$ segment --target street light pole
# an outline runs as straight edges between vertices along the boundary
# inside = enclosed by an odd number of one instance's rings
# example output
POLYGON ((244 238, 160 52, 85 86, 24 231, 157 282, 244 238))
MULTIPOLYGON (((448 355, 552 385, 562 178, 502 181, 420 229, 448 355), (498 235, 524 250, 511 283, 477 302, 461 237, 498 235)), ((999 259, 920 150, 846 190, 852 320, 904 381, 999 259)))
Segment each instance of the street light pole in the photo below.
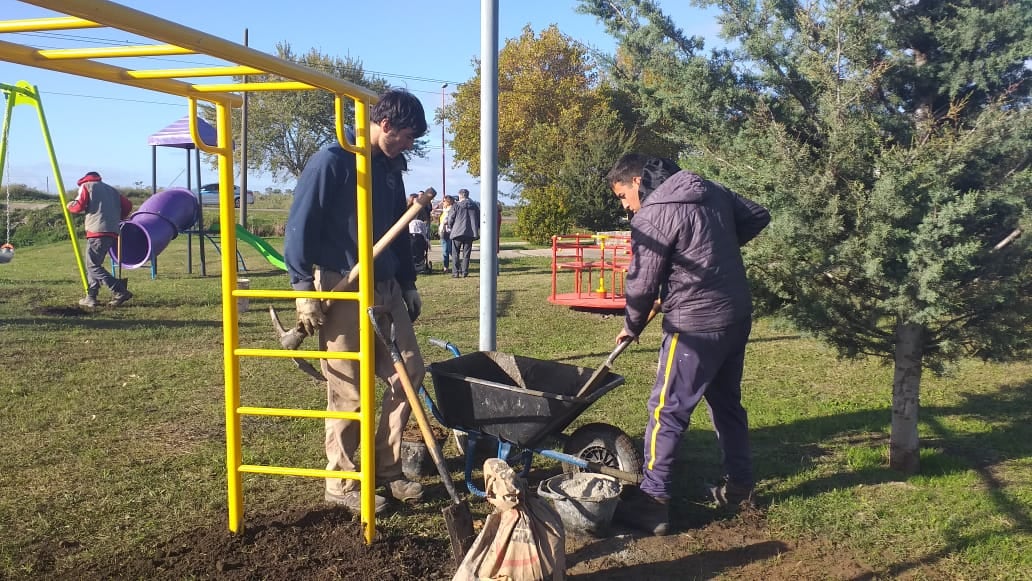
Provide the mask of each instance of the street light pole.
POLYGON ((445 89, 449 86, 447 82, 442 85, 441 123, 442 143, 442 158, 441 162, 442 174, 442 200, 446 195, 446 167, 445 124, 444 116, 445 98, 445 89))

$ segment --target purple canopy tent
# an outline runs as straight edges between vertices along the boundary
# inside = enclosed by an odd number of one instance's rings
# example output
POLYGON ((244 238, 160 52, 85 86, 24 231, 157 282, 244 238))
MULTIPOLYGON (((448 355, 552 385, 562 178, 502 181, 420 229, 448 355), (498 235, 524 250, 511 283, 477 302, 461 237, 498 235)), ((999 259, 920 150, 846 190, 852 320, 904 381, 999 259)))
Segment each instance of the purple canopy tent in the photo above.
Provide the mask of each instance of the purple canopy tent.
MULTIPOLYGON (((190 161, 190 150, 195 150, 198 201, 202 203, 201 192, 201 179, 200 150, 196 148, 189 127, 189 118, 185 116, 162 129, 148 138, 148 143, 152 148, 152 195, 157 193, 157 186, 156 167, 157 161, 156 146, 180 148, 186 150, 187 189, 192 189, 190 161)), ((198 116, 197 123, 199 136, 206 145, 217 146, 217 132, 215 128, 198 116)), ((203 220, 203 210, 199 209, 197 225, 199 244, 199 257, 202 277, 206 275, 204 248, 205 228, 203 220)), ((192 232, 188 230, 187 272, 192 274, 192 232)), ((204 207, 199 203, 198 208, 204 207)))

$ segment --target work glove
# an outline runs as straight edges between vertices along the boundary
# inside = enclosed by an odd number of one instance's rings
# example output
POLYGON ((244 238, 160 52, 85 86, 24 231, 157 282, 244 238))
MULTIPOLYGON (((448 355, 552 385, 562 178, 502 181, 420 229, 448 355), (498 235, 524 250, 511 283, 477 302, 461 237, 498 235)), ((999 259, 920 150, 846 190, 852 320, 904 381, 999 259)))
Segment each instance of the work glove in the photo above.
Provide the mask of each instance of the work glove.
POLYGON ((415 322, 421 313, 422 301, 419 293, 417 289, 413 288, 413 289, 403 291, 402 295, 408 311, 409 316, 412 322, 415 322))
POLYGON ((321 300, 308 298, 297 298, 296 302, 298 321, 300 325, 309 336, 315 336, 319 329, 325 321, 325 315, 323 309, 321 300))

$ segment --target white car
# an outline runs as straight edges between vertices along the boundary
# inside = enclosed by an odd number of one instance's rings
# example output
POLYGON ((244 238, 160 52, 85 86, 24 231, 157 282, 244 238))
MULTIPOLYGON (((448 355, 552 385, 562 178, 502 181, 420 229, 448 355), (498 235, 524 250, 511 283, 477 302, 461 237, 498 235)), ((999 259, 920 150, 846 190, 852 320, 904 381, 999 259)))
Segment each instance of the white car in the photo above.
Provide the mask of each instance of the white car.
MULTIPOLYGON (((202 186, 200 191, 202 195, 202 201, 203 205, 218 205, 219 201, 219 183, 210 183, 202 186)), ((234 185, 234 207, 239 207, 241 190, 239 186, 234 185)), ((248 191, 246 200, 248 205, 253 205, 255 200, 254 191, 248 191)))

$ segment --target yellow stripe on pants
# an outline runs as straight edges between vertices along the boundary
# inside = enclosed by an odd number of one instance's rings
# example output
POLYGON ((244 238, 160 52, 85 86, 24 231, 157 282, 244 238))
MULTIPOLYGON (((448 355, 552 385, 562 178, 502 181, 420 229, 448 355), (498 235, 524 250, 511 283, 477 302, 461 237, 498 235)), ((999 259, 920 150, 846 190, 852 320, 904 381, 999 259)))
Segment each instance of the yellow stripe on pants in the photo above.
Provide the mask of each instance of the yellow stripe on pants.
POLYGON ((654 424, 653 431, 650 438, 649 470, 654 469, 654 462, 656 454, 656 445, 660 423, 660 414, 666 402, 666 394, 669 388, 671 372, 673 365, 679 333, 675 333, 672 337, 668 351, 668 355, 664 375, 664 383, 658 404, 654 412, 654 424))

